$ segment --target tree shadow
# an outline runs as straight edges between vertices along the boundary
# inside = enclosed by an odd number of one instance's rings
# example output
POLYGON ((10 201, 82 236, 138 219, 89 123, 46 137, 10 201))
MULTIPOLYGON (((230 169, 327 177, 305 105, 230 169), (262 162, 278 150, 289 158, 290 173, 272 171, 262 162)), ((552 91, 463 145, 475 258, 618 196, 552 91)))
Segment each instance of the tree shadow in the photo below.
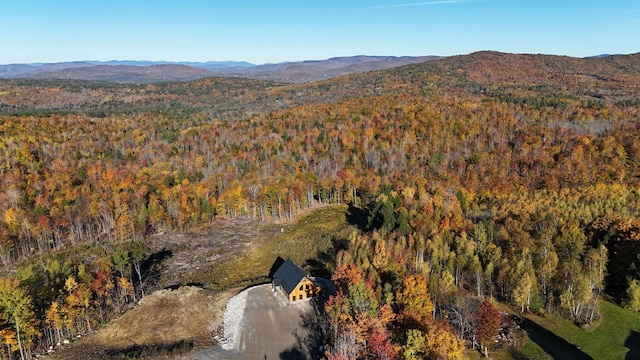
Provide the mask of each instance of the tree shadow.
POLYGON ((349 224, 356 226, 359 230, 363 230, 363 231, 368 229, 368 220, 369 212, 366 210, 358 207, 354 207, 354 206, 350 204, 348 210, 346 214, 346 219, 349 224))
POLYGON ((304 263, 305 267, 309 270, 313 277, 317 277, 330 278, 332 273, 327 266, 326 262, 319 261, 315 259, 309 259, 304 263))
POLYGON ((282 360, 294 360, 307 359, 306 355, 301 352, 298 348, 293 348, 284 351, 280 353, 279 358, 282 360))
POLYGON ((554 359, 592 360, 592 358, 581 350, 579 346, 569 343, 565 339, 542 327, 536 323, 526 318, 522 318, 521 328, 526 331, 529 338, 539 346, 554 359))
POLYGON ((330 238, 331 246, 327 250, 319 252, 314 259, 310 259, 303 265, 308 268, 313 276, 317 276, 327 278, 331 278, 332 272, 332 268, 335 267, 336 255, 340 250, 346 250, 349 244, 349 240, 345 238, 334 236, 330 238))
POLYGON ((300 321, 300 327, 301 331, 296 331, 295 336, 297 340, 296 346, 281 353, 280 358, 285 360, 312 359, 317 359, 322 355, 321 348, 325 343, 326 337, 328 332, 329 326, 324 309, 324 305, 328 299, 326 293, 310 300, 313 309, 302 314, 300 321))
POLYGON ((134 345, 126 348, 114 349, 109 350, 107 354, 110 359, 131 359, 151 357, 158 357, 170 355, 178 355, 186 353, 194 349, 194 340, 182 340, 169 344, 156 344, 134 345))
POLYGON ((153 253, 146 259, 145 258, 143 266, 146 268, 152 268, 155 264, 160 263, 165 260, 173 256, 173 254, 171 250, 167 249, 163 249, 163 250, 153 253))
POLYGON ((625 347, 630 348, 625 357, 625 360, 634 360, 640 359, 640 333, 632 330, 627 338, 624 343, 625 347))
MULTIPOLYGON (((152 287, 158 284, 163 272, 163 266, 165 261, 173 256, 172 250, 165 249, 151 254, 141 262, 141 272, 143 279, 145 289, 146 288, 152 287)), ((137 280, 134 275, 134 284, 137 284, 137 280)))

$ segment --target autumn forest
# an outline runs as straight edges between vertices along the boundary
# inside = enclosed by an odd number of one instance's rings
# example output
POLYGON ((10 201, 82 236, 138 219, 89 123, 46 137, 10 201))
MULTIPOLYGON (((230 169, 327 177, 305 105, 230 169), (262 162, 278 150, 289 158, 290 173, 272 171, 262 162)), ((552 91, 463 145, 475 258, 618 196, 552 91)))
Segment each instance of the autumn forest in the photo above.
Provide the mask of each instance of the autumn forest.
POLYGON ((600 321, 600 300, 606 298, 634 312, 640 312, 640 60, 639 54, 588 59, 483 52, 305 84, 288 84, 237 78, 208 78, 202 80, 135 85, 88 81, 0 79, 0 337, 1 358, 26 358, 66 338, 93 331, 133 305, 155 287, 141 269, 154 254, 148 239, 154 234, 187 232, 220 219, 249 218, 257 222, 292 221, 305 210, 328 204, 344 204, 363 214, 358 231, 344 239, 328 264, 337 292, 326 304, 328 359, 462 359, 469 348, 491 351, 500 346, 521 346, 522 338, 502 336, 499 303, 522 313, 556 314, 584 327, 600 321))

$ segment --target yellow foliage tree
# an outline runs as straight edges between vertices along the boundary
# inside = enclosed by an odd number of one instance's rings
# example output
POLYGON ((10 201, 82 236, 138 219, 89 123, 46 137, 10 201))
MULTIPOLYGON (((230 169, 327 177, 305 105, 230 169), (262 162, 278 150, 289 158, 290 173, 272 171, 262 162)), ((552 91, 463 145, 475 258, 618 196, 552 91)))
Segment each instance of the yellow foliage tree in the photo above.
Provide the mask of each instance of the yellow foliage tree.
POLYGON ((428 359, 439 359, 458 360, 465 359, 464 353, 464 342, 457 339, 457 337, 451 329, 449 324, 443 321, 438 321, 427 329, 425 336, 425 346, 428 359))
POLYGON ((60 305, 57 301, 53 301, 47 310, 45 316, 45 321, 48 326, 53 329, 56 335, 57 341, 60 342, 61 340, 61 334, 65 324, 64 323, 60 305))
POLYGON ((11 232, 15 233, 19 230, 20 224, 20 219, 21 217, 20 210, 13 207, 10 207, 5 211, 4 216, 4 220, 8 227, 11 232))
POLYGON ((423 274, 412 274, 407 276, 403 280, 402 285, 396 295, 396 301, 400 306, 401 310, 400 314, 403 319, 411 323, 415 323, 422 328, 433 322, 433 317, 432 313, 434 308, 427 289, 427 282, 423 274))

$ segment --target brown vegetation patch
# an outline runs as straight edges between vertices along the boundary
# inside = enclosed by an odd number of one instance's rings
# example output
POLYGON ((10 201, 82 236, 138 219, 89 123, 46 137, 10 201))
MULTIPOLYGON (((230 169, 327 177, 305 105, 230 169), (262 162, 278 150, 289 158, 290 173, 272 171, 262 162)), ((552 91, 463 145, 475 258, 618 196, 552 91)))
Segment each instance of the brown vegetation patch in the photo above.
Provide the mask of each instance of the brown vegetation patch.
POLYGON ((178 353, 213 345, 214 341, 212 334, 222 323, 224 308, 229 298, 234 295, 236 291, 226 291, 214 293, 195 287, 181 287, 176 290, 160 290, 146 297, 133 309, 129 311, 100 331, 55 353, 52 359, 79 359, 148 358, 164 358, 171 353, 178 353))

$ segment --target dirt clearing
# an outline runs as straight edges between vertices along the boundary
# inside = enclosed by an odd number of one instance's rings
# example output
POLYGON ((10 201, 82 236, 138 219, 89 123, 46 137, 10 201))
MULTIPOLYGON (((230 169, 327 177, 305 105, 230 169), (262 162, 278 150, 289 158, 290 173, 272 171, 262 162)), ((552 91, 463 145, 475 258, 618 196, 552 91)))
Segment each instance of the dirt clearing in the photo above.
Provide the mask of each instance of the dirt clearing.
POLYGON ((224 309, 227 302, 237 291, 226 291, 214 293, 195 287, 181 287, 176 290, 160 290, 142 299, 139 304, 103 329, 81 341, 69 345, 53 354, 51 359, 101 359, 134 358, 145 356, 160 358, 173 358, 177 353, 214 345, 213 332, 219 328, 222 323, 224 309))

